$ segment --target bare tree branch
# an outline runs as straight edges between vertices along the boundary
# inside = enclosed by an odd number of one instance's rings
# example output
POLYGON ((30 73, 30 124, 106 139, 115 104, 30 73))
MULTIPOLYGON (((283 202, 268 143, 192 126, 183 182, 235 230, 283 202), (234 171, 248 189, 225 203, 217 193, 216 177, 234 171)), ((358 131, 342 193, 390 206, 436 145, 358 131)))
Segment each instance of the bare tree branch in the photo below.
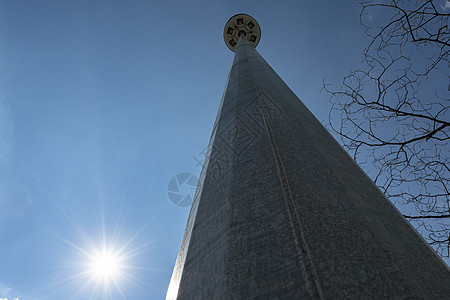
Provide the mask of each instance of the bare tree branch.
POLYGON ((432 218, 450 218, 450 215, 442 215, 430 216, 432 215, 424 216, 412 216, 404 215, 405 218, 413 219, 417 219, 432 218))
POLYGON ((443 257, 449 257, 450 241, 450 170, 450 94, 449 73, 450 33, 448 27, 450 14, 433 0, 402 1, 396 0, 387 3, 383 1, 365 2, 358 2, 361 7, 360 20, 371 40, 363 55, 363 63, 361 68, 344 77, 340 90, 332 90, 328 84, 323 83, 323 89, 330 94, 332 106, 329 116, 329 128, 341 137, 342 144, 358 163, 365 169, 388 198, 397 205, 435 250, 443 257))

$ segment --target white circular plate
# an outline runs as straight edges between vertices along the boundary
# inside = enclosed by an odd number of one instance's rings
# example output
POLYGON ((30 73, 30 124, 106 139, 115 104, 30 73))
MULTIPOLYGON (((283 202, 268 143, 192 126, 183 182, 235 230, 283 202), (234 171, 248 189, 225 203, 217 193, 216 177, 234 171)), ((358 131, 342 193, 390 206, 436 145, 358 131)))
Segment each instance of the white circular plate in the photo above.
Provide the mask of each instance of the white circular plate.
POLYGON ((224 31, 224 40, 229 49, 235 52, 236 48, 240 35, 243 34, 254 48, 257 46, 260 40, 261 34, 261 30, 259 25, 254 18, 248 15, 244 14, 237 14, 229 19, 225 26, 224 31))

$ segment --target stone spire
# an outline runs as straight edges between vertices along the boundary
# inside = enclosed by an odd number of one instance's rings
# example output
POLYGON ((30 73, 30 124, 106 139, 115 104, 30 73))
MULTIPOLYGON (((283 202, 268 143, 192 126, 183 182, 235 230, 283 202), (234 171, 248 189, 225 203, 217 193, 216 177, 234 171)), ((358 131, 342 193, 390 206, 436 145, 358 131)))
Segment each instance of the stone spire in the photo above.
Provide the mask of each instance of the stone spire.
MULTIPOLYGON (((224 34, 227 45, 236 51, 210 141, 208 153, 199 181, 199 188, 193 203, 186 229, 167 294, 167 299, 411 299, 443 299, 450 296, 450 273, 448 268, 321 124, 254 48, 248 32, 239 34, 239 41, 232 47, 226 25, 224 34)), ((230 19, 236 21, 234 31, 250 22, 259 27, 253 18, 243 19, 243 24, 237 24, 238 15, 230 19)))

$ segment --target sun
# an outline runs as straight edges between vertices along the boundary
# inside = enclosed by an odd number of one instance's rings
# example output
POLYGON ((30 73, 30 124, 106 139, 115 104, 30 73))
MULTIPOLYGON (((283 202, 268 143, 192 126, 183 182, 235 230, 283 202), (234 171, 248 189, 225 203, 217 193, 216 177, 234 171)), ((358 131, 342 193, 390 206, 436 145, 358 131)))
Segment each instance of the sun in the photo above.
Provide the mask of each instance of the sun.
POLYGON ((93 277, 94 277, 98 280, 108 281, 117 279, 121 275, 121 271, 123 267, 121 264, 121 258, 119 254, 114 252, 110 250, 105 250, 100 251, 96 251, 96 253, 91 256, 90 271, 93 277))
POLYGON ((108 246, 105 241, 102 248, 93 247, 90 251, 84 251, 84 255, 86 256, 85 267, 85 271, 80 273, 79 275, 85 277, 87 280, 84 285, 80 288, 79 293, 86 287, 93 284, 93 289, 91 294, 91 298, 103 297, 101 299, 111 299, 113 291, 116 291, 121 295, 123 299, 126 299, 124 292, 120 286, 122 281, 129 279, 129 275, 125 270, 131 266, 127 266, 126 261, 129 256, 124 252, 113 246, 108 246))
POLYGON ((54 287, 57 289, 70 288, 71 285, 75 288, 71 299, 117 299, 115 298, 128 299, 125 288, 131 284, 145 288, 151 288, 148 284, 140 280, 133 275, 133 272, 142 270, 143 268, 134 264, 138 256, 147 251, 150 244, 149 242, 136 246, 135 241, 141 232, 145 229, 147 224, 126 239, 120 236, 121 228, 121 224, 116 225, 112 232, 107 229, 102 218, 102 223, 98 234, 94 236, 76 223, 72 222, 81 237, 76 242, 55 234, 54 235, 70 248, 71 255, 71 259, 63 262, 62 266, 71 269, 70 275, 54 281, 54 287))

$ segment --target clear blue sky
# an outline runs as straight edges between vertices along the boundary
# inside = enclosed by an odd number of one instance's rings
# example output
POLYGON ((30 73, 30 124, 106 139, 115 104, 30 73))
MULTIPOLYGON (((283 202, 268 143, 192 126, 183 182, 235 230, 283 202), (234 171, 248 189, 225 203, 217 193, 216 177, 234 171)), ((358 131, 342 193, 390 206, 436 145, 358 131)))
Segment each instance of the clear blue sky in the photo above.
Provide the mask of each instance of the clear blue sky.
POLYGON ((354 1, 173 1, 46 1, 0 0, 0 299, 103 299, 103 289, 86 273, 89 254, 105 242, 109 248, 123 248, 125 270, 116 285, 112 284, 108 298, 116 299, 160 299, 164 297, 181 240, 189 209, 175 206, 168 200, 167 185, 172 177, 184 171, 198 175, 201 169, 195 160, 207 144, 234 54, 223 43, 222 31, 226 21, 237 12, 251 14, 262 27, 262 39, 257 49, 321 122, 327 119, 329 109, 328 94, 320 93, 323 79, 338 86, 340 78, 359 65, 367 40, 359 23, 359 8, 354 1))

